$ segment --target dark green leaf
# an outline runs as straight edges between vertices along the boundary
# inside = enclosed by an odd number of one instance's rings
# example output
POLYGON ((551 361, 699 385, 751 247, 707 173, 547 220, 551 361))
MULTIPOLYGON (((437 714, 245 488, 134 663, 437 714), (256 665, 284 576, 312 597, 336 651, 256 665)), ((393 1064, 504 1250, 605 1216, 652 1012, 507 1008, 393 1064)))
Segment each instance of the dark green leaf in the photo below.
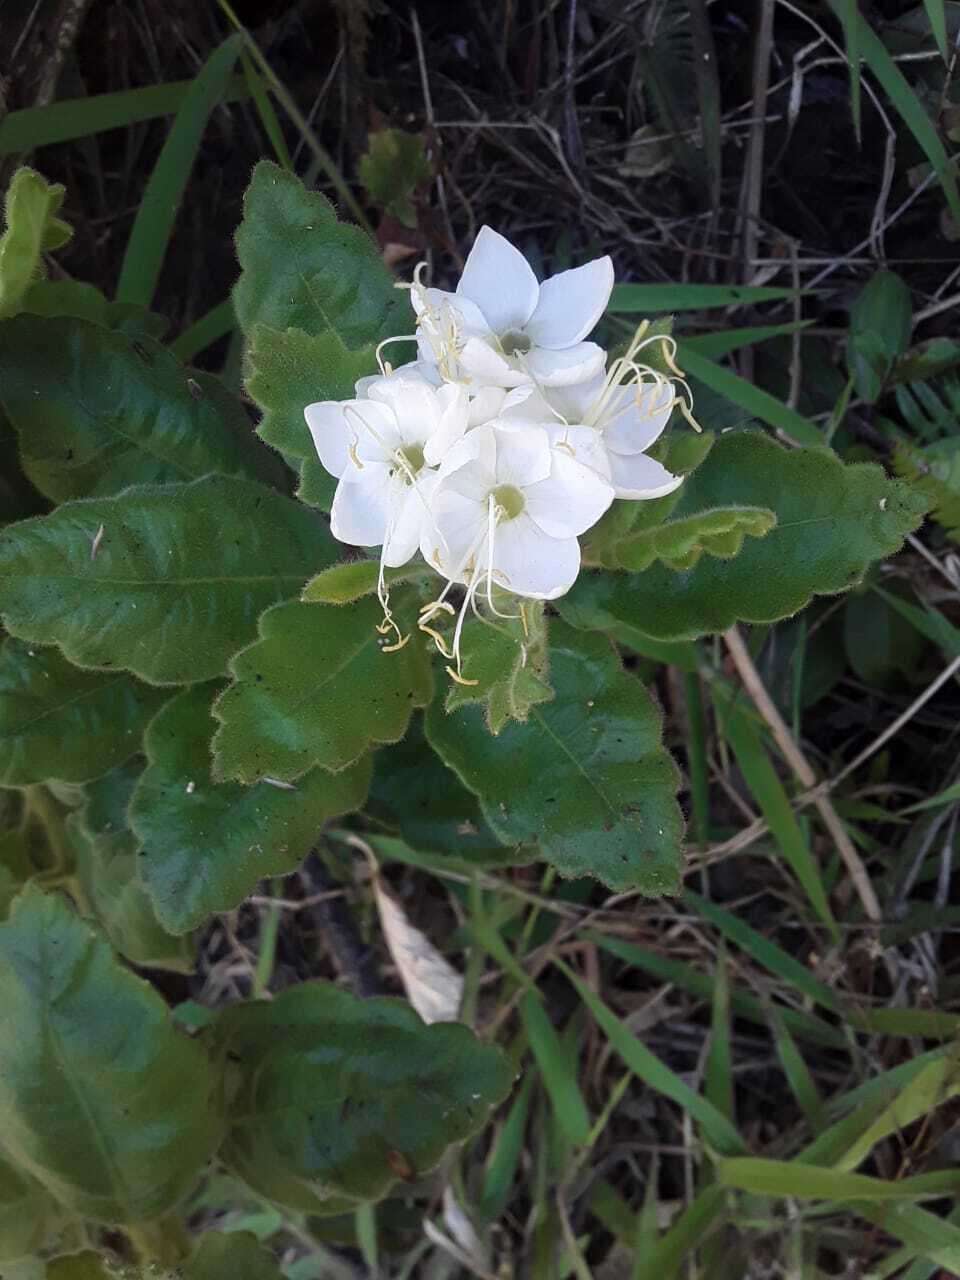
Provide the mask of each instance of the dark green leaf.
POLYGON ((160 1215, 178 1201, 194 1181, 219 1140, 221 1125, 216 1079, 202 1046, 178 1033, 159 994, 117 962, 108 943, 74 915, 63 898, 28 888, 14 904, 9 921, 0 927, 0 1000, 7 1032, 0 1039, 0 1113, 5 1153, 35 1176, 68 1210, 101 1222, 137 1222, 160 1215))
POLYGON ((559 622, 551 627, 551 681, 555 690, 554 701, 532 708, 526 724, 509 723, 497 739, 491 738, 479 707, 465 707, 447 715, 436 702, 427 713, 427 734, 437 753, 479 797, 490 826, 504 843, 522 844, 539 839, 544 858, 566 876, 592 875, 615 889, 639 888, 650 895, 674 891, 678 883, 682 822, 675 798, 678 776, 674 764, 661 745, 661 719, 640 681, 625 673, 605 637, 580 636, 559 622))
POLYGON ((32 648, 11 638, 0 649, 0 786, 23 786, 51 779, 79 783, 101 776, 139 750, 143 728, 166 696, 163 691, 141 683, 126 673, 86 671, 73 667, 55 648, 32 648))
POLYGON ((245 410, 216 377, 197 371, 190 373, 159 344, 146 337, 133 338, 84 320, 23 315, 0 326, 0 401, 19 436, 22 467, 35 486, 54 501, 113 494, 134 483, 167 483, 192 480, 211 472, 260 478, 271 456, 257 444, 245 410))
POLYGON ((71 280, 40 280, 33 284, 24 296, 21 312, 41 317, 70 317, 91 322, 135 338, 145 337, 158 340, 163 339, 169 324, 165 317, 134 304, 111 301, 98 289, 89 284, 71 280))
MULTIPOLYGON (((307 191, 298 179, 271 162, 262 161, 256 166, 244 200, 244 216, 235 240, 242 273, 233 295, 239 324, 249 338, 258 323, 279 331, 295 328, 312 335, 332 332, 345 350, 366 346, 397 331, 401 322, 412 333, 413 321, 408 298, 395 289, 374 242, 356 227, 338 221, 332 205, 322 194, 307 191)), ((322 390, 313 399, 328 398, 322 390)))
POLYGON ((203 1235, 196 1250, 183 1269, 184 1280, 281 1280, 281 1271, 275 1258, 265 1249, 261 1247, 255 1235, 247 1231, 232 1231, 228 1233, 208 1232, 203 1235))
POLYGON ((777 525, 765 538, 748 541, 734 560, 703 558, 690 570, 676 573, 659 564, 639 574, 583 573, 571 592, 556 603, 564 617, 577 627, 604 629, 624 624, 658 639, 682 639, 725 630, 736 621, 770 622, 796 613, 816 594, 839 593, 860 581, 869 563, 897 551, 905 535, 919 523, 926 501, 870 463, 845 466, 827 450, 787 450, 760 433, 744 431, 722 435, 701 467, 685 482, 675 511, 678 518, 720 506, 753 505, 771 508, 777 516, 777 525))
POLYGON ((911 678, 917 675, 926 646, 925 639, 904 616, 891 607, 882 596, 872 590, 852 595, 844 608, 844 637, 846 653, 851 666, 861 680, 874 688, 888 686, 899 678, 911 678))
POLYGON ((315 982, 288 989, 272 1002, 235 1005, 220 1015, 217 1043, 234 1080, 223 1158, 253 1189, 270 1200, 306 1211, 337 1212, 347 1203, 379 1199, 400 1176, 416 1178, 435 1166, 448 1146, 476 1132, 509 1089, 513 1075, 505 1057, 496 1048, 479 1043, 465 1026, 453 1023, 424 1024, 411 1007, 401 1000, 386 998, 361 1000, 327 983, 315 982))
POLYGON ((0 1158, 0 1262, 6 1262, 38 1251, 59 1224, 62 1214, 43 1187, 23 1170, 16 1168, 6 1160, 0 1158))
POLYGON ((259 612, 278 600, 298 594, 309 575, 334 558, 336 548, 323 522, 301 505, 249 480, 212 476, 184 485, 134 487, 115 497, 66 503, 48 516, 32 518, 0 531, 0 606, 9 632, 28 641, 60 644, 68 658, 82 666, 127 668, 154 683, 181 683, 209 678, 224 672, 229 655, 254 636, 259 612))
MULTIPOLYGON (((230 662, 234 682, 216 703, 215 713, 221 724, 214 740, 215 773, 250 783, 266 776, 290 782, 315 766, 337 771, 361 756, 372 744, 398 741, 405 732, 413 709, 427 704, 432 694, 432 676, 421 638, 416 632, 400 650, 382 651, 388 642, 378 630, 383 614, 378 601, 367 598, 340 607, 290 602, 266 611, 260 621, 260 638, 230 662)), ((412 625, 398 605, 397 618, 412 625)))
POLYGON ((900 276, 887 270, 877 271, 861 292, 852 308, 847 353, 847 363, 858 395, 872 404, 882 394, 885 382, 895 363, 907 351, 912 329, 911 292, 900 276))
POLYGON ((362 806, 366 794, 371 766, 367 759, 336 775, 314 768, 289 789, 263 781, 252 787, 213 783, 210 774, 210 738, 215 724, 210 715, 211 687, 197 685, 180 693, 165 706, 146 731, 145 746, 149 762, 132 797, 129 819, 141 845, 140 873, 162 925, 174 933, 183 933, 203 923, 213 913, 234 909, 262 878, 292 871, 313 846, 326 820, 362 806))
POLYGON ((387 128, 370 134, 367 152, 359 160, 359 176, 372 201, 408 227, 415 227, 417 222, 416 210, 412 198, 418 186, 431 178, 431 168, 426 156, 422 135, 409 133, 399 129, 387 128))

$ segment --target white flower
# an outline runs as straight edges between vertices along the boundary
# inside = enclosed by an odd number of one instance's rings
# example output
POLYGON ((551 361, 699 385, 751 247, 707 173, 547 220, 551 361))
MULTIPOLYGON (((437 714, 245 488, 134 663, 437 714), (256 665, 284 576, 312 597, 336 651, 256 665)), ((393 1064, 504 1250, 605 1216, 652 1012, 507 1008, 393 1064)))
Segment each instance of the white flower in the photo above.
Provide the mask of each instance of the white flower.
POLYGON ((508 387, 532 382, 544 386, 563 385, 588 378, 604 367, 604 353, 598 345, 584 340, 604 313, 615 279, 609 255, 539 282, 523 255, 501 235, 484 225, 470 251, 455 293, 425 288, 416 281, 412 288, 412 301, 418 316, 419 359, 435 366, 445 380, 508 387))
POLYGON ((466 392, 451 384, 438 389, 416 379, 391 376, 366 382, 366 398, 308 404, 303 412, 322 465, 339 480, 331 510, 331 531, 340 541, 360 547, 381 546, 379 591, 387 624, 392 626, 384 579, 384 568, 401 566, 411 559, 419 547, 424 526, 430 519, 430 500, 439 475, 434 468, 467 427, 468 413, 466 392))
POLYGON ((562 450, 552 446, 547 431, 540 428, 488 425, 474 428, 449 450, 431 497, 433 521, 424 527, 421 549, 425 559, 449 580, 446 589, 421 615, 423 629, 441 610, 454 613, 445 598, 455 582, 468 588, 455 627, 452 651, 442 650, 459 664, 459 642, 465 615, 482 586, 491 611, 497 612, 492 593, 495 585, 523 598, 553 599, 567 592, 575 580, 581 563, 577 537, 597 521, 613 500, 613 489, 604 479, 562 450))
POLYGON ((662 434, 676 406, 692 422, 688 389, 680 374, 671 379, 636 362, 640 349, 648 342, 664 343, 669 359, 673 341, 661 335, 645 338, 643 325, 625 355, 612 363, 610 370, 577 384, 517 391, 501 411, 504 420, 546 427, 555 445, 568 448, 577 459, 609 479, 617 498, 638 500, 661 497, 675 490, 683 482, 645 452, 662 434))

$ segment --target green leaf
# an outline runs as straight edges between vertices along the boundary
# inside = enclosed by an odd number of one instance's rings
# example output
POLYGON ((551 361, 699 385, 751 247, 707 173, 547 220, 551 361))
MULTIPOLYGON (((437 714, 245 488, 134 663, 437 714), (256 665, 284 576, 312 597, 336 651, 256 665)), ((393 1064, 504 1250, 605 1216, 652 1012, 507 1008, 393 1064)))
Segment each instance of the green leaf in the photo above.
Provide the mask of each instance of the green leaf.
POLYGON ((861 680, 873 688, 887 687, 899 678, 911 678, 917 674, 927 645, 925 639, 905 617, 889 605, 884 597, 873 590, 851 594, 843 613, 845 650, 851 667, 861 680))
MULTIPOLYGON (((745 411, 745 416, 757 419, 783 432, 801 445, 819 447, 825 443, 822 432, 816 424, 761 388, 727 368, 707 358, 684 343, 680 343, 678 358, 683 369, 710 390, 745 411)), ((697 394, 693 410, 697 409, 697 394)))
POLYGON ((335 478, 327 473, 320 463, 304 417, 304 406, 317 400, 353 398, 357 378, 376 372, 376 362, 372 346, 355 351, 345 349, 334 331, 311 335, 294 329, 279 333, 257 324, 253 329, 246 359, 246 389, 264 414, 257 430, 261 439, 278 450, 290 466, 301 471, 302 500, 329 510, 336 484, 335 478))
POLYGON ((912 328, 912 311, 910 290, 900 276, 888 270, 880 270, 875 273, 859 295, 852 309, 847 349, 847 363, 857 394, 870 403, 875 402, 883 392, 886 380, 896 362, 908 349, 912 328))
POLYGON ((41 280, 34 283, 24 296, 21 311, 39 317, 70 317, 91 322, 134 338, 163 339, 168 328, 168 321, 165 317, 134 304, 111 301, 98 289, 89 284, 71 280, 41 280))
POLYGON ((0 326, 0 403, 19 434, 21 460, 25 473, 40 491, 57 502, 83 497, 111 495, 132 484, 189 481, 211 472, 260 478, 271 455, 257 444, 245 410, 216 377, 197 371, 189 372, 159 344, 145 337, 132 338, 83 320, 22 315, 0 326))
POLYGON ((919 523, 926 501, 873 464, 845 465, 827 450, 787 450, 759 432, 745 431, 722 434, 705 461, 684 484, 675 514, 683 517, 721 506, 744 505, 768 507, 777 515, 777 526, 763 538, 748 541, 734 560, 702 558, 692 569, 678 573, 658 564, 637 575, 585 573, 556 607, 574 626, 601 629, 626 624, 657 639, 687 639, 728 629, 735 621, 770 622, 796 613, 815 595, 841 592, 859 582, 869 564, 896 551, 905 537, 919 523))
POLYGON ((5 1152, 74 1213, 105 1223, 130 1223, 156 1217, 176 1203, 191 1186, 220 1139, 221 1119, 217 1099, 218 1083, 202 1046, 178 1033, 159 994, 116 961, 109 944, 75 916, 62 897, 29 888, 15 901, 9 921, 0 927, 0 996, 7 1032, 0 1040, 0 1118, 5 1152))
POLYGON ((370 134, 367 151, 359 160, 359 177, 372 201, 409 228, 417 226, 417 216, 412 197, 418 186, 430 179, 431 168, 426 156, 423 135, 409 133, 399 129, 387 128, 370 134))
MULTIPOLYGON (((384 653, 385 638, 377 631, 383 616, 378 600, 363 599, 346 606, 306 605, 296 600, 268 610, 260 619, 259 639, 234 657, 230 665, 234 682, 223 694, 213 710, 221 723, 214 740, 214 772, 219 777, 253 783, 266 775, 289 783, 317 765, 337 771, 361 756, 372 744, 398 741, 405 733, 413 709, 426 705, 432 695, 432 675, 420 635, 414 633, 402 648, 384 653)), ((398 605, 397 617, 412 625, 398 605)))
POLYGON ((55 1203, 41 1185, 24 1171, 16 1168, 5 1159, 0 1159, 0 1262, 5 1262, 37 1252, 56 1229, 62 1216, 55 1203))
POLYGON ((746 537, 760 538, 766 536, 776 524, 776 515, 765 507, 717 507, 628 535, 617 544, 616 553, 621 568, 642 572, 659 559, 667 568, 681 571, 693 568, 703 554, 723 559, 732 559, 740 553, 746 537))
POLYGON ((682 822, 676 802, 677 769, 661 744, 661 717, 639 680, 625 673, 604 637, 578 635, 560 622, 551 627, 551 675, 555 700, 532 708, 526 724, 509 723, 496 740, 490 736, 481 709, 469 705, 447 715, 436 701, 426 715, 427 736, 437 753, 479 797, 489 825, 504 843, 522 844, 539 839, 543 857, 566 876, 593 875, 615 890, 638 888, 651 895, 674 891, 678 884, 682 822))
POLYGON ((336 548, 326 528, 311 511, 271 490, 245 479, 212 476, 186 484, 135 487, 114 497, 66 503, 49 515, 26 520, 0 531, 0 606, 9 632, 30 642, 59 644, 69 659, 81 666, 127 668, 152 683, 180 683, 210 678, 225 671, 228 657, 255 634, 257 615, 275 601, 298 594, 309 575, 334 558, 336 548))
POLYGON ((453 1023, 425 1024, 407 1003, 393 998, 359 999, 323 981, 289 988, 272 1002, 237 1005, 224 1011, 217 1025, 217 1040, 225 1070, 233 1076, 227 1138, 221 1154, 228 1166, 261 1196, 296 1209, 325 1212, 342 1210, 344 1203, 377 1200, 399 1177, 417 1178, 435 1166, 447 1147, 480 1130, 492 1108, 508 1094, 513 1074, 506 1058, 495 1047, 481 1044, 465 1026, 453 1023))
POLYGON ((481 866, 511 864, 518 860, 513 851, 500 843, 483 817, 476 796, 462 785, 456 775, 444 765, 425 739, 421 716, 412 720, 409 732, 397 743, 376 752, 369 811, 396 826, 406 843, 419 851, 434 851, 481 866))
POLYGON ((240 35, 232 35, 222 42, 206 61, 183 98, 141 199, 124 255, 117 291, 119 301, 149 305, 155 292, 167 247, 179 209, 210 115, 227 92, 242 42, 240 35))
POLYGON ((73 666, 54 648, 34 648, 10 639, 0 649, 0 786, 22 786, 53 779, 80 784, 102 775, 139 750, 143 728, 166 696, 161 690, 142 684, 125 673, 84 671, 73 666))
POLYGON ((244 215, 235 240, 242 273, 233 293, 239 326, 249 338, 258 323, 280 331, 294 328, 311 335, 332 334, 344 350, 365 347, 397 331, 401 318, 407 331, 414 330, 408 297, 396 289, 373 241, 358 228, 338 221, 332 204, 321 194, 307 191, 299 179, 267 160, 257 163, 244 199, 244 215))
POLYGON ((76 859, 78 879, 85 898, 113 946, 133 964, 187 973, 194 969, 195 947, 189 939, 174 936, 160 925, 138 871, 139 842, 127 824, 127 806, 143 767, 139 762, 114 771, 87 788, 88 801, 82 812, 68 816, 65 829, 76 859))
POLYGON ((248 1231, 232 1231, 228 1233, 207 1232, 200 1238, 200 1242, 193 1255, 183 1267, 183 1280, 281 1280, 281 1272, 275 1257, 260 1245, 255 1235, 248 1231))
POLYGON ((31 168, 22 167, 14 174, 5 197, 5 229, 0 239, 0 318, 12 317, 19 310, 25 293, 36 277, 42 273, 42 253, 64 246, 72 235, 72 228, 57 216, 66 190, 61 184, 51 184, 31 168))
MULTIPOLYGON (((380 567, 376 560, 354 560, 333 565, 318 574, 305 585, 300 599, 306 603, 333 604, 337 605, 348 604, 375 593, 377 589, 380 567)), ((384 568, 384 578, 388 587, 426 576, 435 580, 435 573, 421 564, 411 563, 398 568, 384 568)))
POLYGON ((931 506, 930 515, 954 541, 960 540, 960 449, 955 438, 937 442, 925 448, 919 448, 906 441, 897 441, 891 460, 894 472, 911 486, 931 506))
POLYGON ((682 284, 620 284, 614 286, 608 310, 614 314, 637 314, 644 315, 654 312, 674 312, 734 307, 773 301, 783 301, 795 296, 790 289, 761 286, 682 284))
POLYGON ((960 1172, 952 1171, 911 1176, 894 1181, 791 1161, 743 1157, 720 1161, 716 1172, 720 1185, 766 1196, 843 1201, 860 1200, 875 1203, 893 1200, 905 1200, 955 1193, 960 1186, 960 1172))
POLYGON ((452 683, 447 693, 445 705, 447 711, 478 704, 484 707, 486 724, 491 734, 498 735, 510 721, 523 723, 528 720, 532 708, 551 700, 554 693, 547 680, 549 657, 546 620, 542 603, 530 601, 515 601, 523 617, 503 619, 479 619, 465 629, 463 637, 464 654, 463 678, 477 683, 452 683))
POLYGON ((160 923, 177 935, 200 925, 213 913, 234 909, 253 890, 260 879, 292 871, 314 845, 326 820, 363 805, 371 771, 367 759, 336 775, 315 768, 300 779, 295 788, 281 788, 264 781, 252 787, 213 783, 210 772, 210 739, 215 725, 210 715, 211 687, 194 686, 172 698, 149 726, 144 740, 148 763, 132 797, 128 816, 141 846, 139 869, 160 923))

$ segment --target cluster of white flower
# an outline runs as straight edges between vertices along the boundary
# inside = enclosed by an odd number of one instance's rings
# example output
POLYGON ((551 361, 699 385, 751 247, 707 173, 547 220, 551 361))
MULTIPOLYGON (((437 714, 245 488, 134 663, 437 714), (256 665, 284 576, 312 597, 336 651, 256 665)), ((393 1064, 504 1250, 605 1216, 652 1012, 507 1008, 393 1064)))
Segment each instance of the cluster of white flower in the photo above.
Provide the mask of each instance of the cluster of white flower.
POLYGON ((501 617, 493 592, 549 601, 569 591, 580 569, 579 537, 598 521, 615 498, 648 499, 671 493, 682 481, 645 453, 662 432, 676 404, 687 413, 689 393, 681 377, 667 377, 641 362, 642 351, 651 341, 662 345, 672 369, 672 340, 646 336, 642 325, 625 354, 607 365, 607 352, 586 339, 606 309, 613 284, 612 260, 606 256, 539 283, 522 253, 486 225, 479 233, 454 294, 422 285, 419 269, 410 288, 416 320, 416 335, 384 342, 417 341, 418 358, 394 369, 379 356, 382 374, 359 380, 355 399, 307 405, 304 414, 323 466, 339 480, 331 512, 331 530, 340 541, 360 547, 381 546, 379 592, 387 627, 404 643, 390 613, 384 569, 405 565, 418 552, 448 583, 420 615, 420 626, 434 638, 460 680, 460 636, 465 617, 479 594, 491 612, 501 617), (441 613, 456 619, 450 644, 435 627, 441 613), (466 589, 458 612, 447 598, 455 584, 466 589))

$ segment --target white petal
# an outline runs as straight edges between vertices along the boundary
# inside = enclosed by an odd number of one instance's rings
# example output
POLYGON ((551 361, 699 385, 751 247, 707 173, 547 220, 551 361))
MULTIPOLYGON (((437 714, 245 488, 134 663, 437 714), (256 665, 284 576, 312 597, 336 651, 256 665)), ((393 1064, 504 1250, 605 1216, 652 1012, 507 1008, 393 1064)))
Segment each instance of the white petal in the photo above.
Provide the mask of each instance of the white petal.
POLYGON ((573 269, 562 272, 548 279, 540 286, 539 301, 525 330, 537 345, 553 349, 568 348, 582 341, 596 325, 607 306, 614 282, 614 271, 611 259, 607 256, 573 269))
POLYGON ((370 389, 370 400, 387 405, 395 417, 399 436, 404 444, 421 443, 440 425, 440 407, 435 389, 426 383, 411 379, 396 380, 384 378, 370 389))
POLYGON ((349 463, 349 448, 353 437, 346 420, 343 402, 327 401, 314 403, 305 407, 304 416, 321 463, 329 473, 339 478, 349 463))
POLYGON ((610 463, 603 433, 593 427, 579 425, 565 426, 561 424, 544 424, 553 449, 564 453, 605 480, 610 481, 610 463))
POLYGON ((683 477, 673 475, 657 461, 643 454, 628 456, 611 452, 609 458, 611 469, 611 482, 614 487, 616 497, 627 499, 648 499, 664 496, 674 491, 683 482, 683 477))
POLYGON ((481 309, 467 296, 434 288, 414 292, 414 308, 422 324, 455 325, 461 333, 489 336, 492 330, 481 309))
POLYGON ((451 580, 464 581, 464 567, 470 559, 476 559, 484 552, 488 515, 485 503, 474 500, 440 482, 434 492, 432 504, 432 523, 425 525, 421 535, 421 551, 427 561, 451 580))
POLYGON ((440 385, 435 366, 417 359, 396 366, 388 375, 367 375, 358 379, 355 385, 356 398, 368 398, 371 388, 382 383, 407 380, 428 383, 435 386, 440 385))
POLYGON ((469 409, 468 426, 473 427, 484 424, 499 415, 506 401, 508 393, 500 386, 479 386, 471 390, 469 401, 469 409))
POLYGON ((529 382, 529 376, 523 372, 516 369, 484 339, 470 336, 463 345, 458 354, 459 362, 468 379, 480 385, 489 384, 503 388, 529 382))
MULTIPOLYGON (((390 407, 375 400, 365 399, 344 402, 343 406, 346 422, 350 432, 351 460, 354 464, 386 463, 390 461, 395 450, 404 443, 395 417, 390 407)), ((352 468, 348 467, 344 474, 348 475, 352 468)))
POLYGON ((533 313, 538 301, 540 287, 532 270, 523 255, 505 238, 488 226, 483 225, 467 258, 456 292, 476 304, 493 331, 500 334, 512 329, 522 329, 533 313))
POLYGON ((493 429, 496 446, 495 481, 496 485, 510 485, 522 490, 549 477, 551 468, 551 452, 547 433, 538 426, 512 429, 493 429))
POLYGON ((553 449, 551 474, 548 478, 525 489, 526 512, 543 532, 554 538, 573 538, 584 532, 596 523, 613 501, 614 490, 610 482, 559 449, 553 449))
POLYGON ((659 387, 653 384, 621 388, 604 413, 601 424, 608 449, 623 454, 635 454, 645 451, 662 433, 670 419, 675 401, 672 385, 667 383, 659 387))
POLYGON ((426 462, 432 466, 441 463, 451 447, 463 436, 467 428, 469 407, 466 390, 460 386, 448 384, 435 393, 436 422, 424 443, 424 454, 426 462))
POLYGON ((439 471, 444 487, 448 486, 474 501, 485 504, 488 493, 496 486, 496 440, 492 427, 482 426, 470 431, 449 449, 439 471))
POLYGON ((423 471, 418 477, 415 485, 401 487, 394 491, 383 557, 384 564, 391 567, 398 567, 408 562, 418 549, 424 528, 431 520, 430 503, 438 478, 435 472, 423 471))
POLYGON ((337 488, 331 509, 331 530, 336 538, 351 545, 364 547, 381 545, 386 531, 389 497, 388 470, 384 467, 377 469, 376 478, 368 482, 358 482, 354 480, 342 480, 337 488))
POLYGON ((562 595, 573 585, 580 568, 580 551, 576 538, 555 539, 546 536, 528 516, 522 514, 497 526, 494 541, 494 567, 496 580, 516 594, 533 598, 552 599, 562 595))
POLYGON ((544 387, 564 386, 581 382, 594 378, 604 367, 606 356, 602 348, 593 343, 583 342, 564 350, 558 351, 540 347, 533 348, 524 358, 529 373, 534 381, 544 387))
POLYGON ((538 389, 531 384, 514 388, 505 394, 498 416, 500 421, 520 424, 537 425, 559 422, 546 396, 538 389))

